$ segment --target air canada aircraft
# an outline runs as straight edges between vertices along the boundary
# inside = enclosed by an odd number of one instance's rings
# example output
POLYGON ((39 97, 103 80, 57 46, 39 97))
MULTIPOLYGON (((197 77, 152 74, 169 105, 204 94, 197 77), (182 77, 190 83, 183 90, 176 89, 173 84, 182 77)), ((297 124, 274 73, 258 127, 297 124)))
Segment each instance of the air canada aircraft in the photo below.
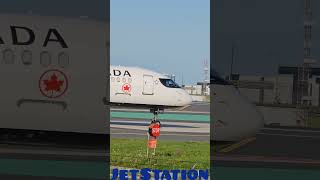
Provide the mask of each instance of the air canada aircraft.
POLYGON ((161 109, 184 106, 191 103, 191 97, 173 81, 165 76, 142 68, 115 66, 107 67, 109 55, 109 28, 107 23, 86 18, 77 18, 55 17, 28 15, 17 15, 1 14, 0 19, 0 80, 1 84, 0 97, 0 129, 15 129, 70 132, 97 134, 109 134, 107 111, 107 105, 115 106, 138 107, 149 108, 156 116, 161 109), (110 88, 107 77, 110 68, 110 88), (106 99, 110 94, 110 100, 106 99))
POLYGON ((109 48, 109 26, 106 22, 85 18, 80 18, 45 16, 8 14, 0 14, 0 80, 1 84, 0 97, 0 128, 5 129, 39 130, 48 131, 74 132, 102 134, 109 134, 107 111, 107 107, 102 99, 109 93, 106 76, 109 71, 107 67, 109 48))
POLYGON ((211 88, 213 91, 213 99, 211 103, 211 112, 213 116, 213 121, 211 130, 213 131, 212 135, 210 139, 214 141, 238 141, 242 139, 250 137, 255 135, 264 125, 262 116, 257 110, 252 103, 249 102, 245 97, 241 95, 237 88, 233 84, 228 81, 224 80, 216 71, 212 70, 210 79, 211 88))
MULTIPOLYGON (((109 134, 109 119, 106 115, 107 109, 106 105, 148 108, 156 115, 161 109, 184 106, 191 103, 191 98, 187 93, 168 77, 152 71, 135 67, 113 66, 107 67, 109 60, 109 24, 91 19, 41 16, 29 15, 18 15, 0 14, 0 80, 1 84, 0 97, 0 129, 15 129, 103 134, 109 134), (110 80, 106 77, 110 72, 110 80), (110 96, 110 100, 106 99, 110 96)), ((253 105, 240 95, 236 88, 228 82, 219 77, 216 73, 211 73, 211 85, 214 92, 212 106, 214 121, 213 137, 211 139, 219 141, 235 141, 255 134, 263 125, 262 118, 253 105)))
POLYGON ((145 69, 137 67, 111 66, 110 71, 110 100, 111 106, 120 106, 140 108, 148 108, 153 112, 155 116, 162 110, 169 108, 173 108, 186 106, 191 104, 192 100, 191 96, 183 89, 171 79, 164 75, 145 69))

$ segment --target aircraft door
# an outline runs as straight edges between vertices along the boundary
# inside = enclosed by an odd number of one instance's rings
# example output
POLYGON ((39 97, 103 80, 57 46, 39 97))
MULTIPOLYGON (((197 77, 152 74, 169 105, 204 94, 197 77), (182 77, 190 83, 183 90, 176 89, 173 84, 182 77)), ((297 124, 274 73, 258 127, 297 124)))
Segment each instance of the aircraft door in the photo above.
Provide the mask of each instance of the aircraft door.
POLYGON ((154 85, 153 76, 151 75, 143 75, 143 94, 146 95, 153 95, 154 93, 154 85))

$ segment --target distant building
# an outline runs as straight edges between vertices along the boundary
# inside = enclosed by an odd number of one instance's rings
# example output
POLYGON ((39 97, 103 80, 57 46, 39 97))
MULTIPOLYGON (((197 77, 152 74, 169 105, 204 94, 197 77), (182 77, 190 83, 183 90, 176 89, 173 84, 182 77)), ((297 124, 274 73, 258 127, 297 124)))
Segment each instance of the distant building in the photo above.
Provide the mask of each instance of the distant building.
POLYGON ((232 80, 235 85, 240 91, 244 95, 251 101, 255 103, 262 104, 282 104, 295 105, 299 103, 297 102, 302 102, 302 104, 314 106, 320 106, 320 68, 311 68, 311 71, 309 75, 302 84, 298 77, 299 75, 299 67, 291 67, 283 66, 278 68, 278 75, 272 76, 260 76, 238 75, 233 75, 232 80))
POLYGON ((184 85, 183 88, 184 89, 192 96, 194 102, 195 101, 209 101, 210 99, 210 84, 200 82, 195 85, 184 85))
POLYGON ((210 87, 208 83, 208 85, 201 83, 197 83, 197 85, 185 85, 183 88, 191 95, 202 95, 207 96, 205 95, 210 95, 210 87))
POLYGON ((300 101, 304 104, 316 106, 320 106, 320 93, 319 89, 320 81, 320 68, 310 68, 310 72, 308 77, 305 78, 305 85, 301 84, 302 83, 298 81, 299 71, 298 67, 280 67, 278 72, 280 76, 286 76, 291 78, 292 80, 292 103, 295 104, 300 101), (300 92, 297 91, 302 91, 300 92))
POLYGON ((259 104, 291 104, 290 98, 288 98, 288 97, 290 93, 290 79, 284 78, 286 77, 270 76, 266 77, 258 76, 242 75, 238 75, 238 78, 232 80, 235 85, 243 95, 247 97, 250 101, 259 104))

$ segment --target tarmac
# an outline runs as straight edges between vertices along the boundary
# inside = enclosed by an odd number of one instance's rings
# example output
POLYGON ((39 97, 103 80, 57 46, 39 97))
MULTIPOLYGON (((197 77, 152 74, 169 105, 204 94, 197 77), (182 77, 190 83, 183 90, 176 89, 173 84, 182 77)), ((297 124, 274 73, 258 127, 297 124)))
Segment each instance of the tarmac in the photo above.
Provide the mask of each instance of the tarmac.
MULTIPOLYGON (((109 165, 108 161, 109 157, 108 144, 108 140, 110 136, 104 136, 94 137, 96 136, 60 135, 48 134, 48 140, 40 138, 42 142, 38 141, 10 141, 11 142, 3 141, 4 137, 0 136, 0 179, 54 180, 97 179, 106 179, 109 174, 109 165), (61 140, 60 144, 56 144, 55 139, 61 140), (86 147, 82 146, 84 144, 88 145, 86 147), (74 137, 75 139, 69 138, 74 137)), ((210 135, 210 129, 209 104, 197 103, 196 104, 182 109, 178 109, 158 115, 163 125, 160 138, 183 141, 209 141, 210 135)), ((129 109, 130 110, 119 109, 111 112, 112 119, 111 120, 111 137, 132 138, 146 138, 146 129, 152 114, 148 111, 129 109)))
POLYGON ((213 173, 215 173, 215 179, 231 179, 235 178, 242 179, 282 179, 287 178, 292 180, 305 178, 308 179, 320 179, 320 142, 320 130, 318 129, 282 127, 264 127, 255 137, 251 137, 242 141, 231 144, 220 149, 211 156, 213 173))
MULTIPOLYGON (((245 139, 239 142, 235 142, 221 148, 216 152, 211 154, 213 178, 218 180, 239 179, 253 180, 282 179, 288 179, 292 180, 305 179, 320 179, 320 129, 265 126, 256 136, 245 139)), ((0 179, 28 179, 39 180, 46 179, 50 180, 97 179, 105 179, 108 175, 108 152, 102 148, 79 148, 57 147, 50 145, 44 145, 40 146, 32 144, 14 143, 9 144, 3 143, 0 146, 0 179)), ((209 141, 210 135, 210 116, 208 104, 197 103, 183 109, 171 111, 166 111, 163 115, 159 117, 163 125, 161 132, 161 139, 167 139, 179 141, 209 141)), ((146 138, 146 131, 150 115, 149 111, 144 111, 132 109, 124 111, 124 109, 120 109, 111 111, 112 118, 111 119, 111 137, 120 138, 146 138), (141 113, 132 118, 127 118, 131 113, 141 113)))
POLYGON ((0 179, 32 179, 39 180, 37 179, 59 180, 66 179, 70 180, 77 179, 105 179, 108 174, 108 154, 105 150, 99 149, 64 148, 59 147, 27 144, 19 144, 21 145, 13 144, 0 144, 0 179))
MULTIPOLYGON (((161 134, 160 139, 172 140, 179 141, 210 141, 210 107, 209 103, 195 103, 190 106, 178 109, 172 110, 167 110, 159 115, 158 119, 160 120, 161 124, 161 128, 160 130, 161 134)), ((110 125, 111 131, 111 138, 147 138, 147 130, 153 116, 150 112, 146 110, 134 109, 111 109, 111 121, 110 125)))
MULTIPOLYGON (((218 180, 239 179, 256 179, 263 180, 271 179, 275 180, 280 179, 288 179, 292 180, 301 179, 319 179, 320 175, 320 129, 281 127, 266 126, 256 136, 245 139, 239 142, 235 142, 221 148, 216 152, 211 154, 213 178, 218 180)), ((47 146, 39 146, 31 144, 23 144, 19 143, 8 144, 2 143, 0 146, 0 179, 32 179, 36 180, 41 179, 55 180, 66 179, 70 180, 77 179, 104 179, 108 174, 107 167, 108 152, 104 149, 98 148, 84 149, 86 148, 74 148, 47 146)), ((178 110, 165 112, 166 116, 159 117, 163 125, 160 138, 181 141, 209 141, 210 135, 209 123, 210 121, 208 104, 206 105, 199 103, 183 109, 179 111, 178 110), (196 120, 186 120, 185 116, 191 117, 196 120)), ((110 113, 116 112, 111 120, 111 137, 120 138, 146 138, 146 130, 148 123, 150 112, 132 109, 125 111, 122 109, 113 111, 110 113), (130 113, 143 113, 133 118, 121 117, 131 115, 130 113)))

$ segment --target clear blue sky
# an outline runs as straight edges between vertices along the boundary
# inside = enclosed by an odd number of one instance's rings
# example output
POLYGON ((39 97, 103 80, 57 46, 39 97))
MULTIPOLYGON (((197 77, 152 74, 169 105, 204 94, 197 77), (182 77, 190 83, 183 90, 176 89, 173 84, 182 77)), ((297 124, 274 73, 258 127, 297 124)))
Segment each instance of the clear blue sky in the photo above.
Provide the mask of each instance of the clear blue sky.
POLYGON ((210 63, 210 0, 159 0, 155 1, 147 0, 111 0, 111 21, 110 27, 111 31, 111 64, 116 65, 125 65, 145 67, 163 73, 176 74, 176 80, 180 85, 183 77, 185 84, 192 84, 203 80, 203 61, 206 57, 210 63))

